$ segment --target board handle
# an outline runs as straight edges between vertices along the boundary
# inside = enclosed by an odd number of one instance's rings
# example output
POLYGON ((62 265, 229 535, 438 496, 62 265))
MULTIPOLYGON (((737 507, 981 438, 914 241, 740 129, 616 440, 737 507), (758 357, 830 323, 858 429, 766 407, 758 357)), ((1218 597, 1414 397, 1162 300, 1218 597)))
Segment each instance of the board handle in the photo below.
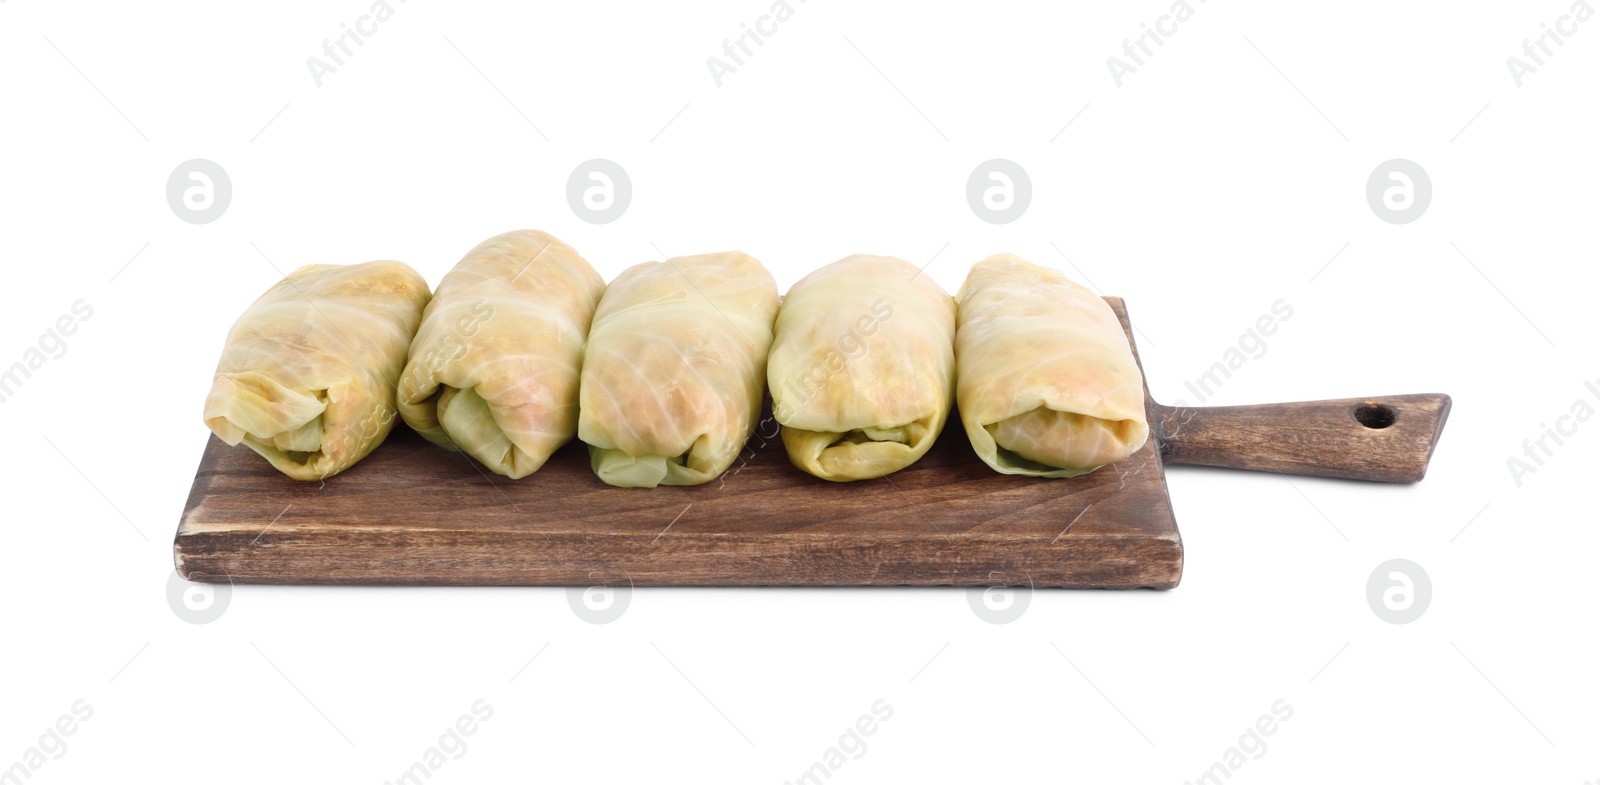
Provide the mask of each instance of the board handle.
POLYGON ((1417 394, 1397 396, 1221 407, 1179 407, 1151 404, 1152 436, 1158 440, 1164 463, 1208 466, 1312 476, 1403 483, 1422 480, 1451 407, 1450 396, 1442 394, 1417 394))

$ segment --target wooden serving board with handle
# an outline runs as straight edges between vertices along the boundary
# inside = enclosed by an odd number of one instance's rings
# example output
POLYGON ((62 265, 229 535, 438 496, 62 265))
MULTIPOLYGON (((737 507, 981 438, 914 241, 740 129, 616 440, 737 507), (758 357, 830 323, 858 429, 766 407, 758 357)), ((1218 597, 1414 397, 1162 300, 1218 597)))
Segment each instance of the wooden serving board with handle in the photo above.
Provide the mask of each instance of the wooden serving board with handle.
MULTIPOLYGON (((244 446, 229 447, 212 435, 205 448, 174 542, 176 568, 185 579, 209 582, 418 585, 930 585, 1169 589, 1180 583, 1184 550, 1165 483, 1166 465, 1191 464, 1387 482, 1415 482, 1423 476, 1450 407, 1449 396, 1434 394, 1234 407, 1167 407, 1148 400, 1151 439, 1133 457, 1077 478, 1048 480, 997 474, 977 458, 955 416, 923 460, 886 478, 843 484, 817 480, 790 465, 771 417, 764 418, 737 463, 720 479, 701 486, 630 489, 606 486, 592 474, 584 445, 569 443, 535 474, 516 481, 488 472, 465 455, 431 446, 400 423, 382 446, 357 466, 322 483, 292 481, 244 446)), ((1128 316, 1120 298, 1106 298, 1128 331, 1128 316)))

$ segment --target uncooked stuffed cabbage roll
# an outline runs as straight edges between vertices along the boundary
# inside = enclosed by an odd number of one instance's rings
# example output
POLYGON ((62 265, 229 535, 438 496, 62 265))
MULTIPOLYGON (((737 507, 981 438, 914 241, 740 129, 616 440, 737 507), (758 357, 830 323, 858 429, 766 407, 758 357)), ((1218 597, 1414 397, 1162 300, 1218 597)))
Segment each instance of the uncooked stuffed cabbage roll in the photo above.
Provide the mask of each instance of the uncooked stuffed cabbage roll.
POLYGON ((1009 254, 998 254, 975 264, 958 294, 958 325, 955 343, 958 409, 965 429, 978 455, 998 472, 1044 477, 1071 477, 1130 456, 1144 444, 1148 435, 1142 375, 1118 318, 1105 301, 1055 270, 1037 266, 1009 254))
POLYGON ((597 304, 605 287, 603 280, 575 250, 545 232, 523 230, 498 235, 476 246, 443 278, 425 312, 398 388, 398 410, 408 425, 429 440, 448 449, 462 449, 496 473, 519 479, 539 469, 554 451, 572 438, 577 429, 579 372, 584 343, 597 304))
POLYGON ((954 381, 955 301, 917 267, 893 257, 853 255, 812 272, 791 288, 779 310, 767 374, 776 419, 791 463, 816 477, 837 482, 881 477, 910 465, 928 451, 946 422, 951 406, 954 381))
POLYGON ((593 471, 608 484, 629 487, 701 484, 721 475, 740 453, 756 422, 764 389, 766 363, 779 301, 774 280, 756 259, 737 251, 643 263, 626 270, 608 286, 595 314, 583 360, 578 435, 589 447, 593 471))
POLYGON ((395 387, 430 293, 424 279, 409 266, 392 260, 350 265, 310 265, 299 268, 266 292, 246 310, 230 331, 203 411, 206 425, 229 445, 244 443, 285 474, 297 480, 320 480, 345 470, 370 453, 389 433, 395 414, 395 387))

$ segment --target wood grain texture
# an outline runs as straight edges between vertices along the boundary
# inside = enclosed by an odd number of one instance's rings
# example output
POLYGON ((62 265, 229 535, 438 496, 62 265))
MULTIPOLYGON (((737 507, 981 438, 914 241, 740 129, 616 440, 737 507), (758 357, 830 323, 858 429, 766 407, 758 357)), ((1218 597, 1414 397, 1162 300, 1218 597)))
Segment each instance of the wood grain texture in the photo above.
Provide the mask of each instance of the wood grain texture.
MULTIPOLYGON (((446 585, 1031 585, 1036 587, 1173 588, 1182 577, 1183 553, 1155 438, 1128 459, 1079 478, 1048 480, 996 474, 977 458, 954 416, 930 452, 910 468, 881 479, 841 484, 815 479, 790 465, 771 419, 765 418, 734 468, 719 479, 698 487, 612 488, 593 477, 583 445, 569 443, 536 474, 515 481, 487 472, 460 453, 445 452, 400 426, 367 460, 323 483, 293 482, 246 449, 209 439, 174 541, 176 569, 191 581, 270 583, 446 585)), ((1107 298, 1127 329, 1128 321, 1121 299, 1107 298)))
MULTIPOLYGON (((1165 481, 1164 465, 1187 464, 1389 482, 1422 480, 1450 410, 1449 396, 1433 394, 1229 407, 1168 407, 1148 399, 1151 440, 1131 458, 1075 479, 1039 479, 996 474, 976 457, 955 413, 932 449, 916 464, 887 478, 843 484, 818 480, 791 466, 768 415, 732 469, 716 481, 696 487, 613 488, 593 476, 583 444, 569 443, 535 474, 516 482, 488 472, 464 455, 435 448, 402 425, 361 464, 320 484, 291 481, 243 446, 232 448, 210 437, 175 538, 175 566, 186 579, 215 582, 434 585, 934 585, 1168 589, 1179 584, 1184 554, 1165 481)), ((1120 298, 1106 298, 1130 335, 1128 315, 1120 298)))
POLYGON ((1148 411, 1154 438, 1160 440, 1164 462, 1360 480, 1409 483, 1422 480, 1449 412, 1452 400, 1444 394, 1417 394, 1384 397, 1226 407, 1174 407, 1152 404, 1148 411))

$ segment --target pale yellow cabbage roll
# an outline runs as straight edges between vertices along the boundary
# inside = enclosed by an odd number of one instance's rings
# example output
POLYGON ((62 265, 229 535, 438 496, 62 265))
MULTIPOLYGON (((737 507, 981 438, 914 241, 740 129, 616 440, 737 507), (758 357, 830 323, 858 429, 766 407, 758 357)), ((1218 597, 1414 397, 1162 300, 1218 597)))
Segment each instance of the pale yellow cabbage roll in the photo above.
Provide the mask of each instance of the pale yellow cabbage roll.
POLYGON ((849 481, 880 477, 907 467, 927 452, 947 421, 953 398, 956 302, 931 279, 909 263, 892 257, 853 255, 812 272, 791 287, 779 311, 767 372, 775 417, 781 426, 781 437, 792 464, 826 481, 849 481))
POLYGON ((589 445, 592 469, 607 484, 629 487, 701 484, 717 477, 731 465, 754 428, 765 386, 765 368, 779 301, 774 279, 756 259, 737 251, 644 263, 628 269, 611 282, 598 306, 585 350, 580 391, 579 438, 589 445))
POLYGON ((1127 457, 1142 447, 1148 436, 1142 375, 1117 316, 1103 299, 1052 269, 1037 266, 1010 254, 998 254, 975 264, 958 294, 958 325, 955 343, 958 409, 965 429, 978 455, 998 472, 1043 477, 1074 477, 1127 457))
POLYGON ((497 235, 474 248, 442 279, 425 311, 398 388, 398 409, 405 422, 427 439, 445 448, 464 450, 494 472, 512 478, 521 478, 539 469, 552 453, 574 436, 577 427, 579 371, 584 344, 595 308, 606 286, 600 276, 574 249, 544 232, 524 230, 497 235))
POLYGON ((245 443, 283 473, 297 480, 320 480, 345 470, 370 453, 389 434, 395 414, 395 387, 430 293, 425 280, 409 266, 393 260, 350 265, 307 265, 295 271, 263 294, 236 322, 227 339, 204 410, 206 425, 230 446, 245 443))

